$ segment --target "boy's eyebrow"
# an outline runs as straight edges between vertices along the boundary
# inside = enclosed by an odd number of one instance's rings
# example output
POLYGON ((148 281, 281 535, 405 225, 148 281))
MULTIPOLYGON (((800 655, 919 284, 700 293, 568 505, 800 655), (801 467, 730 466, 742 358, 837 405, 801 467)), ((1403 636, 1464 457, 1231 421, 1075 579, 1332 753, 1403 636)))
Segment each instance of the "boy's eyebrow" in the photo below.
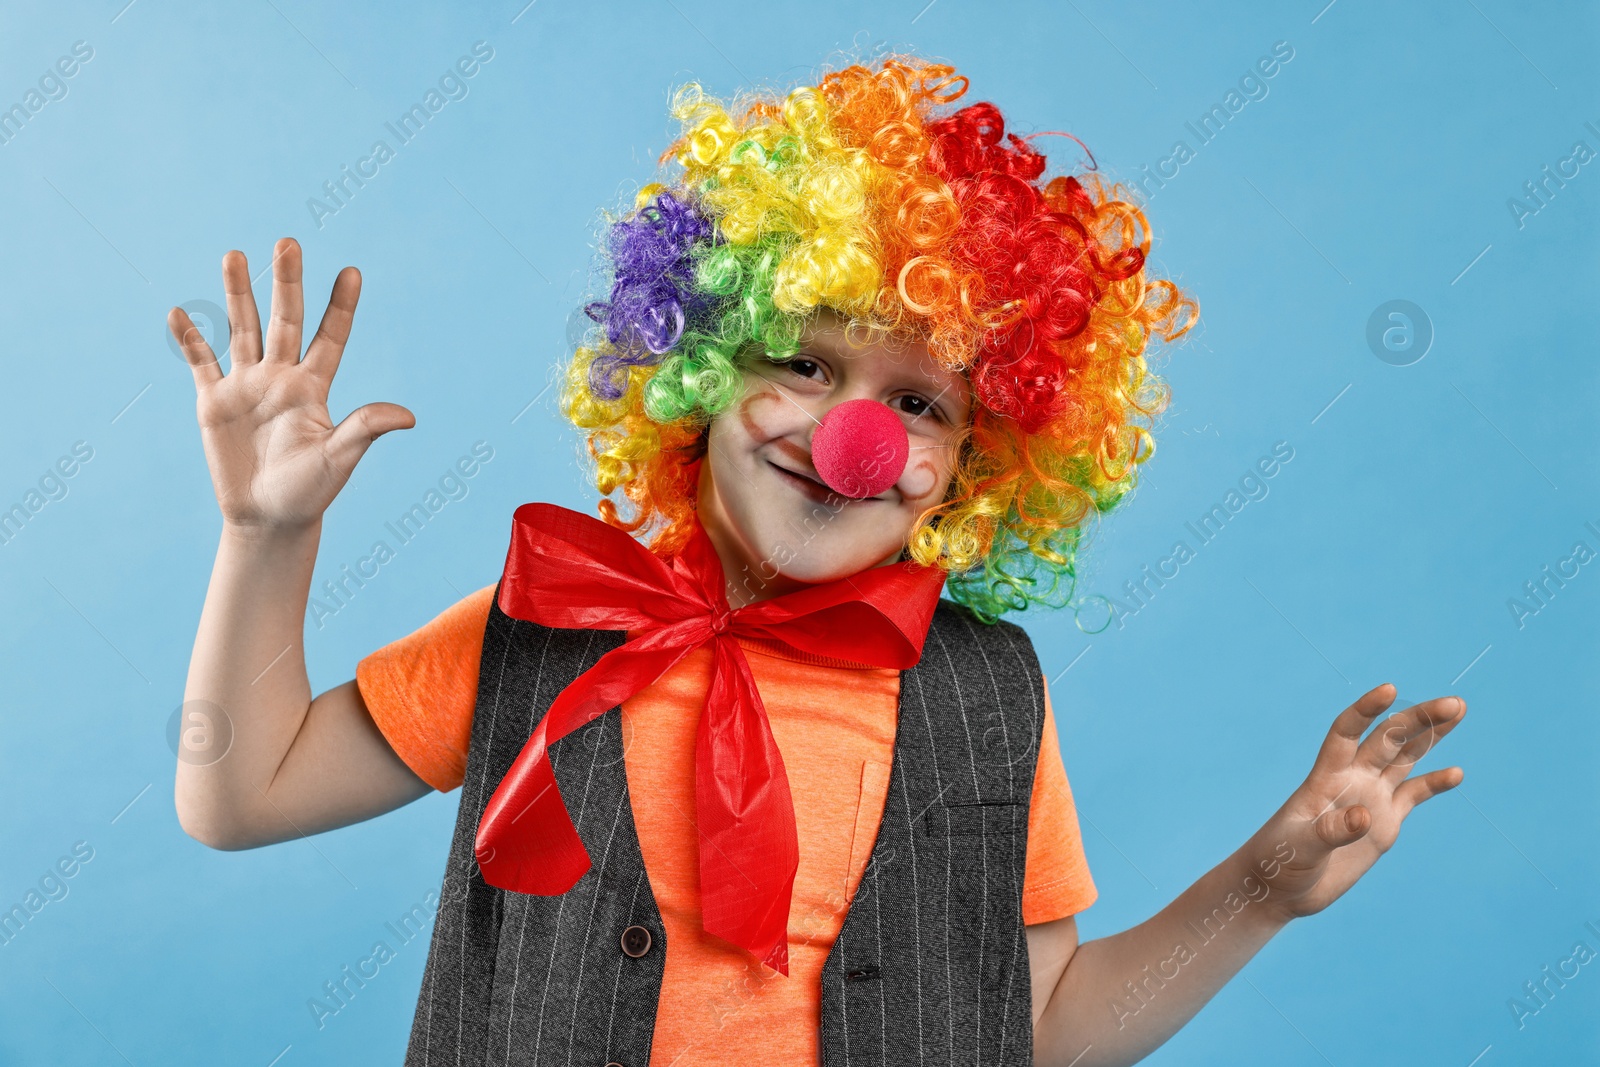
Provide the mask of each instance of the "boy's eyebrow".
POLYGON ((830 355, 867 356, 873 355, 882 356, 897 364, 905 365, 909 362, 904 356, 912 354, 908 348, 892 349, 888 352, 876 351, 872 345, 858 345, 850 343, 848 336, 836 331, 837 337, 820 332, 804 337, 796 347, 801 351, 816 349, 830 355))
POLYGON ((799 343, 798 348, 803 351, 807 349, 820 349, 829 354, 835 355, 844 354, 860 354, 865 352, 866 348, 847 344, 842 345, 826 334, 817 332, 802 339, 799 343))

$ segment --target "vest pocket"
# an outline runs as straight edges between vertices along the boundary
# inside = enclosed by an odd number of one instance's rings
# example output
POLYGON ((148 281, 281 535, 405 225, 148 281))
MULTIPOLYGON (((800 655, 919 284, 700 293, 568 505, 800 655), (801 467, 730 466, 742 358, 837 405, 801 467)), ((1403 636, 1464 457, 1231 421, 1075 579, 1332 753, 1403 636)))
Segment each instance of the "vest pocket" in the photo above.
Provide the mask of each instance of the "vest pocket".
POLYGON ((867 870, 884 814, 891 766, 884 762, 865 760, 862 764, 850 853, 845 874, 843 901, 849 901, 854 897, 867 870))

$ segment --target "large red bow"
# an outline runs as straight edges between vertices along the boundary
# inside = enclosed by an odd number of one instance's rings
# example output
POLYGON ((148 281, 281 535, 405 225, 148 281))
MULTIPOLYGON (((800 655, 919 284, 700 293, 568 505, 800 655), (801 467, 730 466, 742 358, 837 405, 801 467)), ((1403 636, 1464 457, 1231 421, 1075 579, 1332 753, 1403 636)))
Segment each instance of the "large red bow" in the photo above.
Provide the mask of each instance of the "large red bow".
POLYGON ((695 767, 703 925, 706 932, 752 950, 767 965, 787 976, 787 918, 798 858, 794 813, 786 772, 738 636, 776 641, 802 652, 903 671, 918 661, 944 577, 942 570, 906 562, 883 566, 729 611, 720 560, 699 526, 680 555, 665 561, 627 534, 596 519, 555 505, 535 503, 518 508, 497 603, 506 615, 550 627, 634 631, 631 639, 606 654, 557 696, 492 796, 479 823, 474 851, 487 883, 516 892, 555 896, 574 886, 591 863, 560 796, 548 754, 550 745, 646 687, 691 651, 711 641, 714 659, 709 689, 697 729, 695 767))

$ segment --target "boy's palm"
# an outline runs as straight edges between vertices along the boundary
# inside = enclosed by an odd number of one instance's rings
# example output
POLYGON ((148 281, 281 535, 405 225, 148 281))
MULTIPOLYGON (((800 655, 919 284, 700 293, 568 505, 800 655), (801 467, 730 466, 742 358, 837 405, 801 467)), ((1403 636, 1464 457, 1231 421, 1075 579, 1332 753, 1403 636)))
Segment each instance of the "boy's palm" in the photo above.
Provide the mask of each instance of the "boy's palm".
POLYGON ((196 379, 198 420, 216 494, 225 519, 235 526, 273 528, 303 526, 320 518, 372 441, 385 432, 415 425, 412 413, 397 405, 380 402, 360 407, 335 426, 328 411, 327 396, 349 334, 360 289, 360 272, 347 266, 336 279, 327 310, 303 360, 300 355, 303 309, 299 244, 286 237, 275 248, 271 315, 264 340, 244 255, 236 250, 223 258, 223 278, 227 297, 233 367, 223 376, 217 358, 184 311, 174 307, 167 320, 196 379))
POLYGON ((1321 911, 1350 888, 1396 841, 1403 820, 1416 805, 1459 784, 1464 774, 1458 766, 1407 777, 1411 768, 1461 720, 1466 705, 1456 697, 1435 698, 1398 713, 1362 741, 1367 726, 1396 699, 1382 685, 1362 696, 1337 717, 1306 780, 1257 835, 1255 851, 1265 854, 1285 841, 1295 852, 1268 881, 1272 900, 1288 919, 1321 911))

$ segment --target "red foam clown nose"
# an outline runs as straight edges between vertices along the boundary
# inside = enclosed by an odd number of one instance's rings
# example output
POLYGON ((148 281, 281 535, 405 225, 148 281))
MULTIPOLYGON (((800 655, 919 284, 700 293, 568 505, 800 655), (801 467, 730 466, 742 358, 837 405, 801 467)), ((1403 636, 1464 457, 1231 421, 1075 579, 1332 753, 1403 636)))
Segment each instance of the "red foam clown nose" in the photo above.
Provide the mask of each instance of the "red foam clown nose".
POLYGON ((830 488, 846 497, 857 499, 878 495, 897 482, 909 458, 908 434, 900 418, 889 407, 877 401, 863 398, 836 405, 825 415, 812 437, 812 460, 817 473, 830 488))

